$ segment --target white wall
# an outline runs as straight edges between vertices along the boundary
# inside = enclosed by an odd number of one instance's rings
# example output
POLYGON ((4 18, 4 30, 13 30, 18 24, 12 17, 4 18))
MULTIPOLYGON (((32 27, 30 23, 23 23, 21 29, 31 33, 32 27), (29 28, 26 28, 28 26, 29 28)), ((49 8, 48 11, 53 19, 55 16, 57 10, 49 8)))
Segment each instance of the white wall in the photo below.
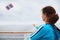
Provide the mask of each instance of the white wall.
MULTIPOLYGON (((41 16, 41 9, 46 6, 49 6, 50 5, 54 7, 59 15, 60 15, 59 12, 60 14, 60 7, 59 3, 60 5, 60 0, 0 0, 0 31, 28 31, 26 30, 32 31, 33 29, 32 24, 36 23, 37 24, 41 24, 39 25, 43 24, 43 22, 41 16), (6 6, 11 3, 12 3, 14 6, 12 9, 8 10, 5 9, 5 5, 6 6), (15 26, 16 24, 18 26, 15 26), (10 26, 11 24, 12 26, 10 26), (9 25, 9 26, 8 27, 8 25, 9 25), (21 27, 21 25, 22 25, 22 26, 21 27), (28 27, 28 25, 29 25, 29 26, 28 27), (14 25, 14 26, 13 26, 13 25, 14 25)), ((60 21, 59 20, 57 23, 58 28, 60 25, 59 26, 60 21)))

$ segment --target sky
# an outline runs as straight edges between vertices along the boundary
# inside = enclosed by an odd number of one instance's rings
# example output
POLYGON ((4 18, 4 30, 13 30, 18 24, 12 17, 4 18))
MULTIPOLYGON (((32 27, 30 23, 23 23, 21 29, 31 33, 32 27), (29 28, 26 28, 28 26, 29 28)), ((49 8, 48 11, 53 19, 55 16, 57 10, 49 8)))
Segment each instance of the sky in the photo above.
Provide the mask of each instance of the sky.
MULTIPOLYGON (((60 7, 59 3, 60 5, 60 0, 0 0, 0 28, 3 28, 1 29, 0 30, 1 31, 27 31, 27 30, 31 31, 35 28, 32 27, 32 24, 37 24, 35 25, 39 24, 40 25, 44 23, 42 20, 41 16, 42 12, 41 9, 46 6, 53 6, 56 10, 58 15, 60 16, 60 7), (11 3, 12 3, 14 7, 9 10, 5 10, 7 9, 5 7, 10 4, 11 3), (16 25, 16 26, 15 27, 15 25, 16 25), (22 25, 22 26, 21 27, 21 25, 22 25), (28 27, 28 25, 29 25, 29 26, 28 27), (18 26, 18 27, 17 28, 17 26, 18 26), (20 26, 20 27, 19 28, 19 26, 20 26), (12 29, 13 28, 15 29, 12 29), (30 29, 29 30, 29 28, 30 28, 30 29)), ((59 25, 60 27, 59 22, 60 24, 60 18, 59 20, 56 24, 60 29, 59 25)))

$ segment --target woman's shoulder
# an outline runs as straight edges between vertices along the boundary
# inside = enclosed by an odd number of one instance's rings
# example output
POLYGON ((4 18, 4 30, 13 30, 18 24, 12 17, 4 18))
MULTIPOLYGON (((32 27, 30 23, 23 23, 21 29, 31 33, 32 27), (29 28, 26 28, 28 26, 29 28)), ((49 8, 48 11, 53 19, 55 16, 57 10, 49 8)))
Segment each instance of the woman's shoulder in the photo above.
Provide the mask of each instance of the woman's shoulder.
POLYGON ((44 24, 42 27, 46 30, 53 30, 52 27, 52 25, 48 24, 44 24))

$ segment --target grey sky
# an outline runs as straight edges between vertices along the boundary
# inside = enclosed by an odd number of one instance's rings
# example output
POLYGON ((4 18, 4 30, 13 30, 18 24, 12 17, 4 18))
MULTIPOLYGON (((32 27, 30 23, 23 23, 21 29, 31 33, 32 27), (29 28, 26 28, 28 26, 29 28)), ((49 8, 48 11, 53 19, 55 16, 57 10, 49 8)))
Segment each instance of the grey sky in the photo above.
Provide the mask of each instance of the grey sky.
MULTIPOLYGON (((8 25, 9 24, 14 25, 18 24, 17 25, 22 23, 23 24, 28 24, 26 25, 30 24, 37 23, 41 25, 42 24, 43 24, 41 16, 41 9, 46 6, 53 6, 56 10, 59 15, 60 15, 59 12, 60 14, 60 0, 0 0, 0 25, 4 25, 4 24, 8 25), (15 6, 13 8, 7 11, 5 8, 8 4, 10 4, 11 3, 15 6)), ((60 20, 59 22, 56 24, 59 24, 60 20)))

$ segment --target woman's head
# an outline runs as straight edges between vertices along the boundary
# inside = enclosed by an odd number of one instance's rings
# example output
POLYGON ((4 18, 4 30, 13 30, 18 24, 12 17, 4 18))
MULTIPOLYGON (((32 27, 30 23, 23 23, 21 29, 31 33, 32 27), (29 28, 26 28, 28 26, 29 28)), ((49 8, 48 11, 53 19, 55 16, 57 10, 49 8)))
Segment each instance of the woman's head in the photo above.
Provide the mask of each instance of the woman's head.
POLYGON ((55 24, 59 18, 59 17, 56 13, 55 9, 54 8, 50 6, 47 6, 43 8, 42 11, 42 17, 43 21, 46 21, 44 22, 55 24))

